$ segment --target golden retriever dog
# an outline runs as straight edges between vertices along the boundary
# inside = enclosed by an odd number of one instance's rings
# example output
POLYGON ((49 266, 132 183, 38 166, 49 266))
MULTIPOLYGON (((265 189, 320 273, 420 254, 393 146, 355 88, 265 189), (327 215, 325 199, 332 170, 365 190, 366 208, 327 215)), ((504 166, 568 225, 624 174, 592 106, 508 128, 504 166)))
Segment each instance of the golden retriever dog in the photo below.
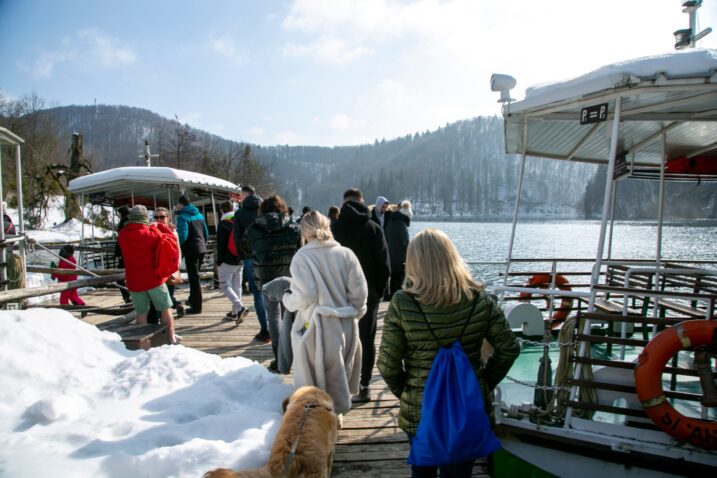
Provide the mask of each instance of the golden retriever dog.
POLYGON ((205 473, 204 478, 326 478, 330 476, 339 422, 337 416, 334 412, 333 399, 324 391, 312 385, 298 388, 283 402, 284 416, 274 441, 268 462, 263 468, 236 472, 229 469, 221 468, 205 473), (291 457, 292 447, 296 447, 293 457, 291 457))

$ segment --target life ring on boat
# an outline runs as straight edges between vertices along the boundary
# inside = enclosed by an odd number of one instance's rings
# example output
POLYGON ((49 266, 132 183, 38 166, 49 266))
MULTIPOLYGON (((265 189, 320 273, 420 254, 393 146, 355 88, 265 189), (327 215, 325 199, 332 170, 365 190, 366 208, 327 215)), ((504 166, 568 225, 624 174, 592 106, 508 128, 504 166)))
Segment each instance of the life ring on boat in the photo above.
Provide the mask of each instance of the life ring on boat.
POLYGON ((681 442, 687 442, 695 446, 710 450, 717 449, 717 422, 710 422, 682 415, 667 401, 662 386, 662 376, 665 365, 675 354, 681 350, 699 346, 715 344, 717 340, 717 320, 692 320, 680 323, 657 334, 647 345, 639 356, 635 372, 635 382, 637 395, 646 413, 660 429, 681 442))
MULTIPOLYGON (((564 297, 561 301, 559 309, 554 311, 551 317, 552 322, 563 322, 569 315, 572 310, 573 302, 573 297, 564 297)), ((551 274, 535 274, 529 278, 526 287, 539 288, 550 288, 551 282, 551 274)), ((563 276, 558 274, 555 281, 556 287, 561 290, 571 291, 572 290, 567 279, 563 276)), ((529 300, 533 295, 529 293, 520 293, 520 300, 529 300)), ((548 309, 551 308, 552 298, 544 295, 548 309)))
POLYGON ((698 175, 702 174, 711 175, 717 174, 717 157, 697 156, 690 158, 683 156, 666 161, 665 170, 666 173, 684 174, 693 174, 698 175))

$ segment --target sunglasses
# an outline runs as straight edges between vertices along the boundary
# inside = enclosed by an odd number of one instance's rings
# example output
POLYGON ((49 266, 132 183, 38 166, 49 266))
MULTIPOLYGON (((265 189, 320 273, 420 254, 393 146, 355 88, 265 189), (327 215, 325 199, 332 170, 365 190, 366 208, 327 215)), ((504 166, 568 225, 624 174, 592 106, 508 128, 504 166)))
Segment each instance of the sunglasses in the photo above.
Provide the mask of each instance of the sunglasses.
POLYGON ((157 215, 153 217, 156 219, 164 219, 168 217, 165 215, 157 215))

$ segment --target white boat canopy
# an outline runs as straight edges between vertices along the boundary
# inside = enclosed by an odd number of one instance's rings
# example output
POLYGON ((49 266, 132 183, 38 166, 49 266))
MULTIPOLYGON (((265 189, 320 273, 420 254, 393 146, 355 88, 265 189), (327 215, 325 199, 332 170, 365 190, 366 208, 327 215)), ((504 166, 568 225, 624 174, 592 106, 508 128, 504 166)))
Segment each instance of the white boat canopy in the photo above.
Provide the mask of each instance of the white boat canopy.
POLYGON ((699 49, 681 51, 608 65, 571 80, 537 86, 527 89, 524 100, 503 105, 506 153, 600 164, 607 164, 610 157, 610 138, 617 97, 621 99, 618 153, 624 153, 631 172, 659 170, 663 159, 662 134, 666 132, 668 149, 664 153, 667 160, 683 157, 707 156, 717 162, 717 49, 699 49), (581 115, 596 111, 603 105, 608 105, 602 122, 581 123, 581 115))
POLYGON ((238 195, 241 187, 222 179, 199 173, 165 167, 120 167, 92 174, 74 179, 69 184, 69 190, 74 194, 87 196, 96 204, 104 202, 111 202, 117 204, 132 202, 162 204, 185 193, 189 193, 193 201, 197 199, 213 196, 218 199, 227 198, 238 195))

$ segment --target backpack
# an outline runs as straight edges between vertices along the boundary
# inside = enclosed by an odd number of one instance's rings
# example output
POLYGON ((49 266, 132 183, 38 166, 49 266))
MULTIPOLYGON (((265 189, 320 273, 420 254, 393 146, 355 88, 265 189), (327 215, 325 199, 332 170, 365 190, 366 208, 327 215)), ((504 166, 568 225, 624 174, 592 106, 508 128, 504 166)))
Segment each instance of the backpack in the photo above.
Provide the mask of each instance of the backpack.
POLYGON ((234 228, 232 224, 232 230, 231 228, 230 232, 227 245, 227 249, 229 253, 236 257, 238 257, 238 252, 234 238, 234 228))
MULTIPOLYGON (((436 342, 441 346, 432 364, 424 390, 421 417, 415 437, 411 444, 407 463, 418 466, 438 466, 469 461, 489 455, 500 448, 500 444, 491 427, 488 415, 485 409, 483 395, 475 372, 463 349, 459 339, 448 345, 442 345, 436 336, 419 303, 414 299, 436 342)), ((479 297, 477 294, 460 335, 464 333, 471 318, 479 297)))
POLYGON ((159 239, 156 250, 155 263, 154 271, 156 276, 163 279, 167 278, 178 270, 179 259, 180 255, 179 250, 179 246, 176 239, 173 234, 169 234, 163 233, 156 228, 152 228, 159 237, 159 239))

